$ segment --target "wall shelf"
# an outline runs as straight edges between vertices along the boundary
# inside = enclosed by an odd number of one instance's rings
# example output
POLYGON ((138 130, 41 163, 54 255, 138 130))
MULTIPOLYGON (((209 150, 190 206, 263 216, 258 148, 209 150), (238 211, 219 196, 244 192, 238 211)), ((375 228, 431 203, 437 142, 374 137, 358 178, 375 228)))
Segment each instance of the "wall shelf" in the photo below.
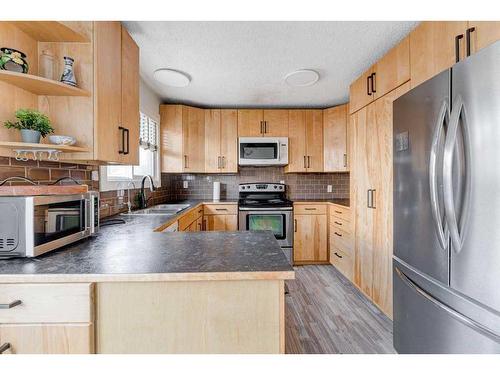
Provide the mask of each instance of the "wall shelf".
POLYGON ((0 81, 8 83, 30 92, 36 95, 55 96, 90 96, 90 92, 86 90, 68 85, 57 81, 33 75, 7 71, 3 70, 0 70, 0 81))
POLYGON ((48 150, 55 150, 67 153, 84 152, 89 152, 91 151, 87 148, 75 146, 38 143, 9 142, 0 141, 0 147, 15 149, 30 150, 41 150, 39 151, 48 150))
POLYGON ((11 23, 34 39, 41 42, 73 42, 88 43, 90 42, 89 38, 63 23, 64 22, 50 21, 11 21, 11 23))

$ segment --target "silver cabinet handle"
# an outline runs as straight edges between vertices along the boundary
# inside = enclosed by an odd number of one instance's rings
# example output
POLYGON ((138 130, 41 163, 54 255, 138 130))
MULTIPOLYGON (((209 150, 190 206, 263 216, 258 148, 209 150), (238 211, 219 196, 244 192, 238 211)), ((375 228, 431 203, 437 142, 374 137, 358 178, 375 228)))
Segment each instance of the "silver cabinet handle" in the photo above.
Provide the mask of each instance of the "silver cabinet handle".
POLYGON ((371 194, 371 189, 368 189, 367 192, 367 208, 371 208, 371 202, 370 204, 371 194))
POLYGON ((334 234, 340 237, 342 237, 342 234, 339 233, 335 231, 334 234))
POLYGON ((267 134, 267 121, 264 121, 264 133, 267 134))
POLYGON ((309 211, 313 211, 317 209, 315 208, 307 208, 306 206, 305 210, 309 211))
POLYGON ((376 194, 376 189, 371 189, 371 207, 372 209, 376 209, 376 197, 375 192, 376 194))
POLYGON ((453 110, 450 117, 450 122, 447 133, 444 147, 443 166, 443 185, 445 216, 449 230, 454 252, 458 254, 461 250, 463 243, 461 236, 468 220, 467 216, 471 186, 470 147, 469 133, 467 121, 464 111, 464 104, 461 96, 458 97, 453 104, 453 110), (462 119, 463 129, 462 128, 465 162, 464 170, 466 176, 462 206, 460 214, 461 218, 460 229, 455 208, 453 189, 453 162, 458 130, 460 119, 462 119))
POLYGON ((222 155, 221 160, 222 169, 225 169, 226 162, 225 161, 225 156, 223 156, 222 155))
POLYGON ((345 152, 343 155, 343 159, 344 167, 347 167, 347 155, 345 152))
POLYGON ((188 168, 188 156, 186 155, 184 155, 184 168, 188 168))
POLYGON ((6 351, 11 348, 11 344, 9 343, 5 343, 0 346, 0 354, 2 354, 6 351))
POLYGON ((8 309, 12 308, 21 304, 23 302, 20 300, 16 300, 12 302, 7 304, 0 304, 0 309, 8 309))
POLYGON ((219 211, 229 211, 225 208, 217 208, 214 210, 219 211))
POLYGON ((304 161, 303 162, 304 168, 307 168, 306 163, 306 157, 304 154, 304 161))
POLYGON ((334 252, 334 255, 341 259, 344 258, 336 252, 334 252))
POLYGON ((217 163, 217 168, 220 169, 221 168, 220 165, 221 165, 220 160, 220 156, 218 156, 217 163))
POLYGON ((342 226, 342 223, 335 221, 333 222, 336 224, 342 226))
POLYGON ((438 171, 442 172, 442 169, 438 169, 437 163, 440 158, 441 151, 439 147, 442 143, 442 137, 444 134, 444 128, 449 122, 449 113, 448 102, 444 99, 434 128, 429 163, 429 172, 430 194, 431 209, 434 223, 438 237, 439 242, 442 249, 447 249, 448 235, 443 227, 439 203, 438 185, 437 181, 438 181, 437 175, 438 171))
POLYGON ((260 133, 263 134, 264 134, 264 130, 263 121, 260 121, 260 133))
POLYGON ((307 168, 310 168, 310 156, 307 156, 307 168))
POLYGON ((467 326, 475 330, 492 339, 497 342, 500 342, 500 335, 479 323, 467 317, 439 300, 431 295, 421 288, 402 272, 399 268, 395 267, 394 269, 399 278, 409 287, 426 299, 431 302, 438 307, 444 310, 451 315, 456 319, 467 326))
POLYGON ((297 221, 298 220, 294 219, 294 232, 297 232, 297 228, 298 224, 297 226, 297 221))

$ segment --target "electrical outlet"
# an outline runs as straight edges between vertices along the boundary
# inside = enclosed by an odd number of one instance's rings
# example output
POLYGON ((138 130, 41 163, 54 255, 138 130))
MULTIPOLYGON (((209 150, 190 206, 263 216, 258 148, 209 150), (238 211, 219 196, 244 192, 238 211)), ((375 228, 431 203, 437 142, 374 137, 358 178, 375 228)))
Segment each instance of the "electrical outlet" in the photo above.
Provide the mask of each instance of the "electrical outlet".
POLYGON ((327 192, 330 193, 333 191, 332 185, 327 185, 327 192))
POLYGON ((91 172, 91 177, 92 181, 99 181, 99 174, 97 170, 95 170, 91 172))
POLYGON ((123 198, 124 194, 124 190, 122 189, 121 189, 117 191, 117 195, 119 198, 123 198))
POLYGON ((183 188, 186 189, 188 188, 188 182, 189 181, 185 180, 183 182, 183 188))
POLYGON ((280 180, 279 184, 280 183, 281 184, 285 184, 285 181, 284 180, 280 180))

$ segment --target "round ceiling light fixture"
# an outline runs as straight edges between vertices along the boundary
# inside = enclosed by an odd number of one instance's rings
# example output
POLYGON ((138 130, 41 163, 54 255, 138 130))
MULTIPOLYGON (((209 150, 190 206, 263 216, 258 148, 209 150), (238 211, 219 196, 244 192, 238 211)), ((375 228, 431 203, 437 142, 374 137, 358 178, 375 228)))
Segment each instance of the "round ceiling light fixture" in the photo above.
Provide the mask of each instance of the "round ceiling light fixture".
POLYGON ((319 73, 314 70, 310 69, 302 69, 287 74, 285 77, 285 82, 291 86, 300 87, 310 86, 316 83, 320 79, 319 73))
POLYGON ((166 68, 162 68, 155 71, 153 75, 154 79, 158 82, 164 85, 172 87, 185 87, 189 85, 192 78, 187 74, 183 72, 173 69, 166 68))

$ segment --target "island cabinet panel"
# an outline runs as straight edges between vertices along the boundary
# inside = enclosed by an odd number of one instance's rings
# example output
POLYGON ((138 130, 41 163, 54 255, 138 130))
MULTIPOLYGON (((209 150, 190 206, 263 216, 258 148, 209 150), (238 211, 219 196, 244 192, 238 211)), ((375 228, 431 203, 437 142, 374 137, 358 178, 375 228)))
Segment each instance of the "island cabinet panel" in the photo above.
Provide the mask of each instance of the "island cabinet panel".
POLYGON ((348 104, 325 109, 323 112, 323 137, 324 159, 324 172, 343 172, 348 171, 347 134, 347 110, 348 104))
POLYGON ((0 346, 6 343, 10 344, 10 348, 3 353, 6 354, 90 354, 94 353, 94 325, 89 323, 87 324, 0 324, 0 346))
MULTIPOLYGON (((314 210, 303 212, 303 214, 294 214, 294 263, 299 264, 325 263, 328 262, 327 229, 327 218, 326 211, 317 215, 314 210)), ((293 210, 300 206, 296 205, 293 210)), ((308 208, 304 206, 304 210, 308 208)), ((309 207, 313 209, 316 207, 309 207)))
POLYGON ((97 287, 96 351, 103 354, 114 353, 130 354, 139 353, 284 353, 284 280, 236 280, 234 281, 219 281, 100 283, 97 287))

